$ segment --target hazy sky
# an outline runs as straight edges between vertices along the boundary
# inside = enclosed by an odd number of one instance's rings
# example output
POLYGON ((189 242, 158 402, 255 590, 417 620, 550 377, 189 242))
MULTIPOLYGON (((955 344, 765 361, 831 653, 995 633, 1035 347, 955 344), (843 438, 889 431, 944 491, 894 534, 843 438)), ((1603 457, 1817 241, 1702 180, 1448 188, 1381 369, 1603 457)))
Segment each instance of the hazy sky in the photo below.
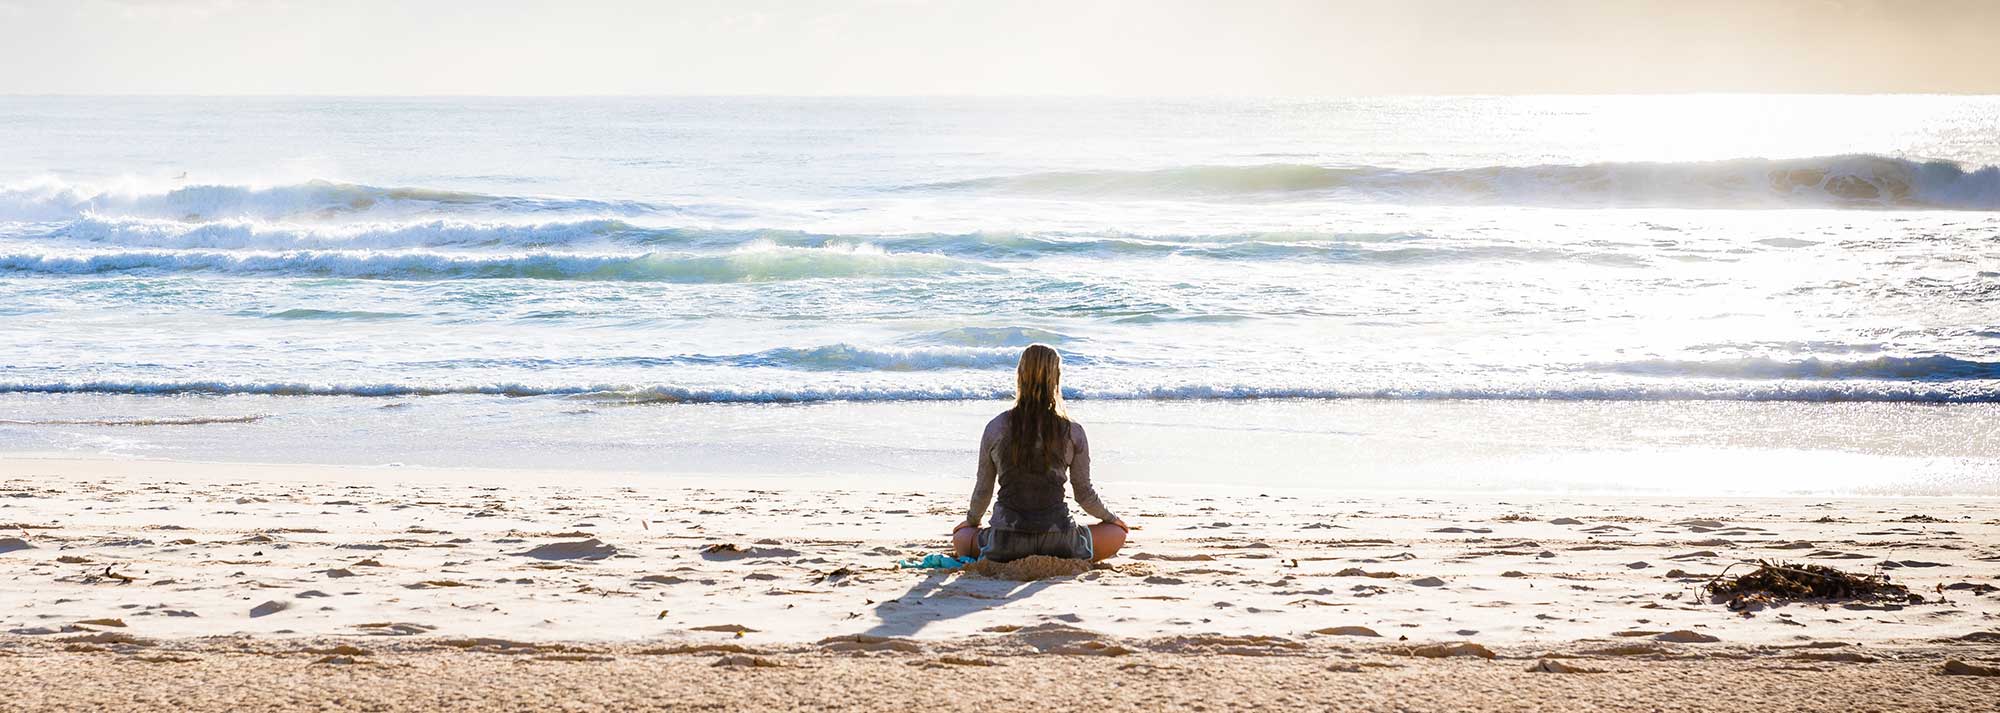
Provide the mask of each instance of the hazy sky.
POLYGON ((1341 95, 1345 94, 1743 91, 2000 93, 2000 0, 1418 0, 1064 1, 952 0, 522 1, 0 0, 0 93, 397 94, 1341 95))

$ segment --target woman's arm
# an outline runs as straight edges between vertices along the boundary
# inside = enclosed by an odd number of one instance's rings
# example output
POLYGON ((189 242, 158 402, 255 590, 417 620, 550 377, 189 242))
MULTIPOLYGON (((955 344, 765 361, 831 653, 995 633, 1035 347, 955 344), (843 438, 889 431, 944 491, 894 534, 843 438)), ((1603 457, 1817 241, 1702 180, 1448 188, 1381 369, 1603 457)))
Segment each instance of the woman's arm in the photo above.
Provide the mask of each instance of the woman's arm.
POLYGON ((976 470, 975 486, 972 493, 966 520, 960 527, 968 525, 978 527, 991 501, 994 491, 997 474, 997 467, 992 458, 992 451, 997 441, 999 426, 1004 423, 1003 419, 995 417, 983 431, 978 450, 978 464, 976 470))
POLYGON ((1093 487, 1091 481, 1091 461, 1086 433, 1080 424, 1071 422, 1073 453, 1069 469, 1074 499, 1088 514, 1110 523, 1123 523, 1105 507, 1093 487))

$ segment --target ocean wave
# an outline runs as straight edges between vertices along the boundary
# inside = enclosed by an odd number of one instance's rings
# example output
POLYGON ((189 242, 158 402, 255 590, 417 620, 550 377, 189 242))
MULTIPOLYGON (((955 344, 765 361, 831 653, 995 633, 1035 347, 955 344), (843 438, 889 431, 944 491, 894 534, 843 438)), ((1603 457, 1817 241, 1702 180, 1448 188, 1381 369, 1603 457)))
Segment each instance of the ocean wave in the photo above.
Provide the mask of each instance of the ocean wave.
MULTIPOLYGON (((687 366, 780 369, 799 371, 902 372, 1013 369, 1021 352, 1012 348, 945 347, 877 348, 842 343, 808 347, 779 347, 745 354, 700 354, 551 358, 474 358, 404 362, 394 365, 399 369, 501 369, 527 371, 554 369, 597 368, 661 368, 687 366)), ((1065 358, 1077 364, 1104 364, 1110 361, 1073 353, 1065 358)))
POLYGON ((238 316, 252 316, 282 320, 332 320, 373 321, 409 318, 419 316, 411 313, 383 312, 355 310, 334 310, 303 308, 295 308, 268 313, 254 312, 238 312, 238 316))
POLYGON ((535 222, 444 220, 378 224, 325 226, 228 221, 193 224, 158 220, 87 218, 41 231, 62 245, 91 249, 106 246, 176 250, 403 250, 424 248, 577 250, 629 247, 728 250, 763 245, 807 249, 879 249, 896 253, 937 255, 974 260, 1029 260, 1053 257, 1117 259, 1187 257, 1227 261, 1307 261, 1364 264, 1427 264, 1472 261, 1575 261, 1618 266, 1644 266, 1646 259, 1626 254, 1569 248, 1478 244, 1426 244, 1427 235, 1409 234, 1287 232, 1179 235, 976 233, 837 234, 774 230, 732 230, 654 227, 613 219, 535 222))
POLYGON ((460 218, 330 225, 320 225, 237 219, 193 223, 161 219, 91 216, 46 228, 45 235, 77 244, 164 249, 387 249, 441 247, 486 248, 542 248, 597 244, 644 244, 674 242, 672 233, 647 229, 622 220, 602 218, 537 221, 505 220, 479 221, 460 218))
POLYGON ((243 416, 193 417, 171 418, 104 419, 0 419, 0 425, 35 426, 173 426, 239 424, 254 423, 265 419, 268 415, 249 415, 243 416))
POLYGON ((1661 359, 1585 365, 1585 370, 1621 374, 1663 377, 1692 377, 1755 380, 1859 380, 1940 381, 2000 380, 2000 362, 1986 362, 1960 359, 1942 355, 1929 355, 1917 357, 1900 357, 1888 356, 1859 360, 1825 360, 1817 358, 1798 360, 1781 360, 1764 357, 1697 361, 1661 359))
POLYGON ((268 186, 214 184, 133 188, 101 188, 49 179, 0 188, 0 220, 29 221, 60 221, 92 216, 103 216, 197 222, 228 220, 320 220, 367 215, 420 215, 450 211, 479 210, 501 213, 577 212, 604 215, 634 215, 672 212, 672 207, 642 202, 498 195, 424 187, 388 187, 320 180, 268 186))
MULTIPOLYGON (((1159 384, 1063 390, 1066 398, 1080 400, 1486 400, 1628 401, 1896 402, 1949 404, 2000 403, 2000 383, 1788 380, 1774 381, 1709 380, 1662 382, 1463 384, 1372 386, 1286 386, 1247 384, 1159 384)), ((0 381, 0 393, 152 395, 220 395, 418 397, 468 395, 571 398, 634 403, 774 403, 1001 400, 1013 397, 1012 387, 999 382, 901 386, 832 384, 818 385, 697 386, 610 384, 566 385, 515 383, 446 384, 189 381, 0 381)))
POLYGON ((1005 327, 962 327, 946 329, 915 336, 915 340, 933 343, 970 347, 1025 347, 1034 343, 1055 344, 1064 344, 1072 341, 1074 337, 1054 331, 1027 327, 1009 326, 1005 327))
POLYGON ((917 190, 951 190, 1046 195, 1149 198, 1351 196, 1374 200, 1514 205, 1593 206, 1921 208, 1976 210, 2000 210, 2000 166, 1971 167, 1947 161, 1920 161, 1879 155, 1846 155, 1795 159, 1750 158, 1700 162, 1616 162, 1576 165, 1497 166, 1426 170, 1381 167, 1284 164, 1182 166, 1162 169, 1053 172, 994 177, 908 187, 917 190))
POLYGON ((744 367, 776 367, 805 370, 912 371, 963 369, 1012 369, 1020 357, 1019 351, 1008 349, 879 349, 837 344, 807 348, 779 348, 740 357, 726 357, 723 363, 744 367))
POLYGON ((441 247, 476 248, 549 248, 598 245, 624 245, 724 249, 759 243, 791 247, 835 247, 868 244, 909 252, 929 252, 973 258, 1028 258, 1051 255, 1135 257, 1236 249, 1302 253, 1339 246, 1389 245, 1424 240, 1424 235, 1293 231, 1210 234, 1038 233, 1006 232, 826 233, 795 230, 743 228, 733 229, 675 227, 619 219, 590 217, 548 220, 447 218, 397 222, 315 224, 233 219, 194 223, 158 219, 92 216, 68 222, 17 226, 14 232, 30 237, 50 238, 78 245, 170 249, 387 249, 441 247))
POLYGON ((914 253, 891 253, 865 248, 788 248, 777 246, 757 246, 720 255, 663 254, 613 255, 534 253, 513 255, 431 252, 291 251, 286 252, 144 251, 49 254, 0 254, 0 274, 71 275, 208 273, 225 275, 403 280, 518 279, 711 283, 780 281, 818 278, 927 276, 992 271, 989 267, 937 255, 914 253))

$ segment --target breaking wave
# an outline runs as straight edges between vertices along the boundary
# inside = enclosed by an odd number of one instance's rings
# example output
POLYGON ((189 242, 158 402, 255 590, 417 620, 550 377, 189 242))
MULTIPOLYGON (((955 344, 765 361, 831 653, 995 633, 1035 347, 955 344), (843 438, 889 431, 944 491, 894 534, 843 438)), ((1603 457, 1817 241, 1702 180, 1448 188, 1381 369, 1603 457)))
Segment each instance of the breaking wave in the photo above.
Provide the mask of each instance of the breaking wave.
POLYGON ((192 273, 253 276, 308 277, 395 280, 512 279, 713 283, 776 281, 841 277, 898 277, 955 274, 986 271, 993 269, 929 253, 887 253, 865 248, 795 248, 764 246, 718 255, 665 254, 617 255, 537 253, 510 255, 434 252, 290 251, 286 252, 150 251, 62 254, 0 254, 0 274, 74 275, 192 273))
MULTIPOLYGON (((1644 257, 1581 246, 1524 246, 1433 241, 1420 234, 1324 233, 1300 232, 1176 235, 974 233, 828 234, 797 231, 696 229, 647 227, 610 219, 524 223, 483 223, 455 220, 361 226, 325 227, 229 222, 195 224, 155 221, 87 219, 38 233, 32 239, 54 238, 50 246, 107 255, 110 248, 168 251, 252 251, 297 253, 303 251, 407 251, 428 248, 467 250, 617 251, 638 248, 725 251, 766 247, 941 256, 969 260, 1000 261, 1066 257, 1110 259, 1184 257, 1228 261, 1302 260, 1325 263, 1416 265, 1485 260, 1534 262, 1577 261, 1616 266, 1644 266, 1644 257)), ((208 265, 215 261, 190 257, 188 265, 208 265)), ((28 256, 15 254, 16 265, 28 256)))
POLYGON ((1227 256, 1233 253, 1300 254, 1393 245, 1426 239, 1425 235, 1296 231, 1175 235, 1140 235, 1109 233, 942 232, 851 234, 787 230, 666 227, 610 218, 529 221, 511 220, 483 221, 458 218, 333 225, 234 220, 193 223, 155 219, 92 217, 59 225, 18 227, 14 232, 86 246, 174 249, 252 249, 275 250, 325 249, 474 248, 552 248, 629 245, 721 250, 764 242, 785 247, 834 247, 867 244, 911 252, 928 252, 976 258, 1027 258, 1049 255, 1092 255, 1134 257, 1182 253, 1227 256))
POLYGON ((1918 357, 1898 357, 1888 356, 1851 361, 1811 358, 1794 361, 1758 357, 1705 361, 1668 360, 1664 359, 1590 365, 1588 370, 1632 375, 1763 380, 1785 379, 1808 380, 1866 380, 1935 381, 2000 380, 2000 363, 1965 360, 1942 355, 1930 355, 1918 357))
POLYGON ((634 215, 673 211, 671 207, 641 202, 498 195, 422 187, 386 187, 321 180, 269 186, 231 185, 190 185, 167 188, 102 188, 70 184, 56 180, 43 180, 0 188, 0 220, 31 221, 61 221, 92 216, 104 216, 192 222, 232 220, 323 220, 346 217, 390 215, 403 216, 462 211, 482 211, 500 213, 577 212, 605 215, 634 215))
MULTIPOLYGON (((757 378, 730 385, 707 386, 636 383, 532 383, 510 382, 448 383, 363 383, 199 380, 73 380, 0 382, 0 393, 176 395, 237 395, 381 397, 478 395, 514 397, 568 397, 634 402, 678 402, 701 403, 768 402, 1005 400, 1013 395, 1012 385, 998 375, 1015 355, 998 353, 913 357, 834 351, 800 352, 777 351, 717 359, 717 364, 761 366, 805 371, 854 370, 985 369, 995 372, 993 379, 933 379, 925 383, 786 383, 781 379, 757 378)), ((1098 378, 1096 387, 1064 389, 1066 398, 1106 400, 1249 400, 1272 399, 1857 402, 1953 403, 2000 403, 2000 379, 1956 379, 1788 378, 1772 380, 1727 378, 1674 379, 1612 378, 1552 374, 1539 378, 1472 384, 1454 381, 1300 386, 1264 383, 1121 383, 1122 378, 1098 378)), ((1099 376, 1126 370, 1110 367, 1099 376)))
MULTIPOLYGON (((615 356, 611 357, 456 359, 398 363, 399 369, 505 369, 535 371, 551 369, 595 368, 656 368, 680 366, 705 366, 783 369, 802 371, 906 372, 948 370, 1013 369, 1020 350, 1007 348, 939 347, 879 348, 842 344, 807 347, 781 347, 744 354, 687 354, 656 356, 615 356)), ((1066 358, 1074 364, 1111 363, 1088 355, 1071 354, 1066 358)))
POLYGON ((1575 165, 1497 166, 1454 169, 1414 170, 1382 167, 1273 164, 1037 173, 915 186, 911 188, 1030 194, 1144 198, 1342 196, 1376 200, 1514 205, 1589 206, 1920 208, 2000 210, 2000 166, 1971 167, 1948 161, 1921 161, 1877 155, 1844 155, 1793 159, 1750 158, 1701 162, 1621 162, 1575 165))

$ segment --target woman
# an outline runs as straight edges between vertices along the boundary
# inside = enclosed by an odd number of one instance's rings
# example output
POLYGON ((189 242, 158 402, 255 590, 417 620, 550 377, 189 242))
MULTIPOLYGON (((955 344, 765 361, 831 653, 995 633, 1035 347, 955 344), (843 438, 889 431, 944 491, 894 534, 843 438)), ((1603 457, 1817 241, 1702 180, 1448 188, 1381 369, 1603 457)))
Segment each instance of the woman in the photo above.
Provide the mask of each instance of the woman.
POLYGON ((1126 540, 1130 527, 1106 509, 1091 486, 1088 444, 1083 427, 1067 419, 1060 393, 1061 357, 1052 347, 1035 343, 1024 350, 1017 368, 1017 399, 1013 408, 996 416, 986 426, 980 442, 976 482, 966 520, 953 530, 954 549, 957 556, 979 556, 1003 562, 1037 554, 1098 561, 1113 556, 1126 540), (1064 482, 1070 483, 1076 502, 1101 523, 1083 527, 1072 520, 1064 495, 1064 482), (994 495, 996 482, 999 490, 990 527, 978 525, 994 495))

